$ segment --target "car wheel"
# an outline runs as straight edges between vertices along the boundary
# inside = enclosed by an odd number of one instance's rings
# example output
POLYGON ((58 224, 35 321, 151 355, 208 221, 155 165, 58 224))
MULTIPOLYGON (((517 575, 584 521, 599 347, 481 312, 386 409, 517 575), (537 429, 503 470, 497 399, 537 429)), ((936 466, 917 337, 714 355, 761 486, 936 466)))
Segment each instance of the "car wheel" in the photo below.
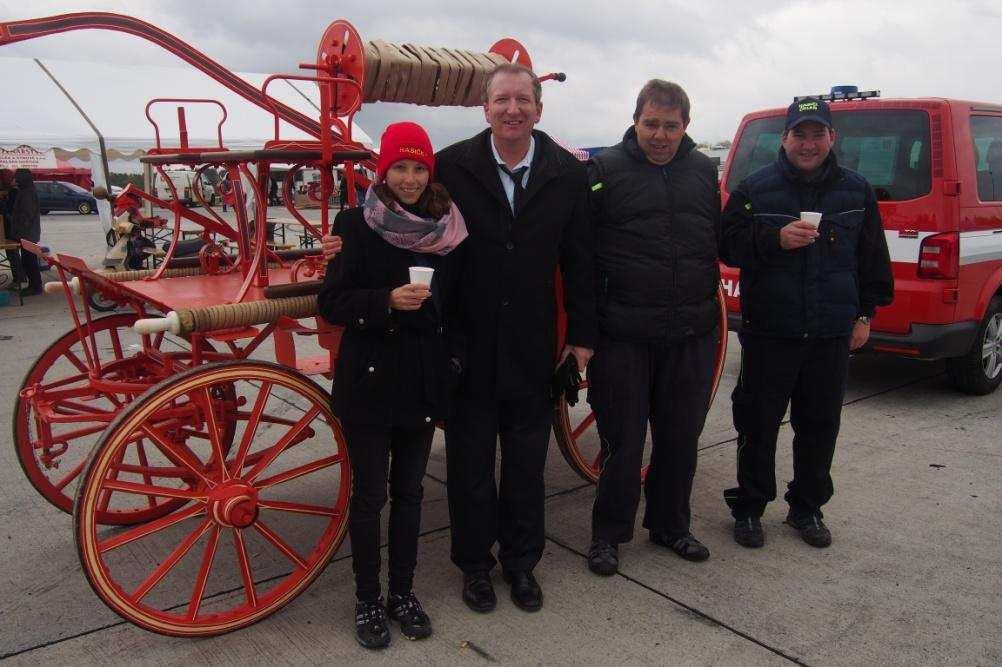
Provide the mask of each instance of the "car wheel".
POLYGON ((948 360, 947 367, 949 378, 954 387, 964 393, 974 395, 984 395, 993 392, 1002 382, 1002 296, 995 296, 990 303, 970 349, 965 356, 948 360))
POLYGON ((84 201, 79 203, 77 209, 80 214, 85 215, 92 213, 93 209, 92 205, 88 202, 84 201))

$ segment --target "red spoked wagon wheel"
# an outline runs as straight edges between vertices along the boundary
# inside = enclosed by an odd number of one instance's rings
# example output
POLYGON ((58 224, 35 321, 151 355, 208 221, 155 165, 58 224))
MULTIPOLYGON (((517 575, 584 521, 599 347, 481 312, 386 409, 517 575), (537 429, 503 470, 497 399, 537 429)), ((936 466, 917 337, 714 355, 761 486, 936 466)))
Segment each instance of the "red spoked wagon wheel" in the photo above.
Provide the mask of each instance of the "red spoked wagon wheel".
MULTIPOLYGON (((586 402, 584 393, 588 386, 586 377, 579 388, 582 392, 577 406, 571 407, 562 399, 555 405, 553 421, 554 433, 561 452, 568 463, 586 482, 597 483, 601 468, 601 449, 595 421, 595 416, 586 402)), ((727 347, 727 313, 722 289, 718 287, 718 302, 720 306, 719 330, 720 332, 712 387, 709 402, 712 406, 723 370, 727 347)), ((645 479, 647 472, 646 464, 641 470, 641 480, 645 479)))
MULTIPOLYGON (((77 330, 73 328, 45 350, 27 373, 16 398, 13 414, 13 442, 19 462, 29 480, 47 501, 71 514, 77 483, 89 453, 115 415, 138 394, 164 378, 188 368, 193 363, 188 341, 175 337, 153 336, 145 348, 142 338, 132 330, 136 314, 116 314, 83 325, 86 337, 93 334, 102 373, 95 379, 89 372, 87 357, 77 330)), ((177 500, 150 498, 130 506, 98 508, 99 523, 122 525, 147 521, 170 511, 177 500)), ((137 442, 119 465, 145 465, 146 445, 137 442)), ((220 358, 204 340, 201 348, 209 360, 220 358)), ((187 474, 175 466, 173 470, 176 475, 187 474)), ((158 474, 167 474, 170 470, 158 470, 158 474)))
POLYGON ((111 424, 90 457, 79 487, 74 515, 77 547, 86 577, 103 601, 125 619, 150 631, 175 636, 211 636, 245 627, 271 614, 304 590, 326 565, 344 538, 351 487, 349 460, 340 426, 330 410, 328 392, 294 370, 270 362, 229 361, 192 368, 151 388, 132 402, 111 424), (99 528, 98 507, 108 493, 114 502, 118 496, 172 498, 186 505, 154 521, 123 530, 99 528), (151 465, 180 465, 199 480, 192 488, 176 477, 146 481, 140 474, 114 475, 122 451, 141 438, 152 443, 151 465), (222 444, 221 408, 213 395, 217 388, 233 386, 238 401, 233 454, 225 457, 222 444), (208 441, 184 441, 175 436, 183 428, 206 429, 208 441))

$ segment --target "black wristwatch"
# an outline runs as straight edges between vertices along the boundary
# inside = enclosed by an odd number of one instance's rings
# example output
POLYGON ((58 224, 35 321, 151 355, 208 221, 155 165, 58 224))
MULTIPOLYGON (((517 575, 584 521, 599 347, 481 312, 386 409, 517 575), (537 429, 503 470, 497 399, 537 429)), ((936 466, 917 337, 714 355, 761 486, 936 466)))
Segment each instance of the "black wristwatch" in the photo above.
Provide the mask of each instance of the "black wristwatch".
POLYGON ((857 316, 855 321, 858 322, 868 325, 870 324, 870 317, 865 315, 861 315, 857 316))

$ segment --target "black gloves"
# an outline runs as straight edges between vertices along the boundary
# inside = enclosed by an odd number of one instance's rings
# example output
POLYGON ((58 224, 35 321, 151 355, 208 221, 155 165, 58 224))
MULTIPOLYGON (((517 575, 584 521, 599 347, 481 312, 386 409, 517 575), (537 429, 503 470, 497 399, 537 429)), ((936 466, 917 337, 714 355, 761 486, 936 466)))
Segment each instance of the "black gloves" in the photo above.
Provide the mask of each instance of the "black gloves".
POLYGON ((563 396, 571 407, 578 403, 578 388, 582 381, 574 354, 569 354, 565 360, 557 368, 551 381, 550 394, 551 400, 556 401, 563 396))

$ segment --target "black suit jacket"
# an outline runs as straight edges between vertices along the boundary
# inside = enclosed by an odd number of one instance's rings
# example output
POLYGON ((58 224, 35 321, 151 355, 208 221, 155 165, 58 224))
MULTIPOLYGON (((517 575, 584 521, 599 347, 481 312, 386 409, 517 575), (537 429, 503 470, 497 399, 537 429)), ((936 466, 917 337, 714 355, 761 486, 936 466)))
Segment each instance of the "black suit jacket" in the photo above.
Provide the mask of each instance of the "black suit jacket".
POLYGON ((490 129, 437 153, 436 176, 446 187, 464 215, 470 235, 466 242, 465 266, 457 313, 467 340, 463 354, 463 390, 470 397, 504 399, 546 393, 555 365, 557 349, 557 305, 555 281, 558 263, 562 272, 564 305, 567 313, 566 343, 593 348, 597 337, 595 313, 593 239, 587 197, 586 167, 544 133, 534 130, 536 145, 528 182, 517 216, 513 216, 499 177, 490 144, 490 129))

